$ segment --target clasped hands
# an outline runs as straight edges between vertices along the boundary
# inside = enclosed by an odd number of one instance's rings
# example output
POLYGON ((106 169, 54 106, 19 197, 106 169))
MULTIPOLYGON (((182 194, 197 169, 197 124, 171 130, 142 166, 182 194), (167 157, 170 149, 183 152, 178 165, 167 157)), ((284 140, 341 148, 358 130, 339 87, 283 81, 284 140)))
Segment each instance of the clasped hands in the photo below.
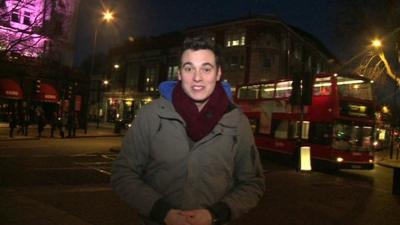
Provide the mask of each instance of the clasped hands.
POLYGON ((212 225, 212 216, 210 212, 206 209, 186 210, 188 211, 184 210, 171 209, 167 214, 164 221, 166 225, 212 225))

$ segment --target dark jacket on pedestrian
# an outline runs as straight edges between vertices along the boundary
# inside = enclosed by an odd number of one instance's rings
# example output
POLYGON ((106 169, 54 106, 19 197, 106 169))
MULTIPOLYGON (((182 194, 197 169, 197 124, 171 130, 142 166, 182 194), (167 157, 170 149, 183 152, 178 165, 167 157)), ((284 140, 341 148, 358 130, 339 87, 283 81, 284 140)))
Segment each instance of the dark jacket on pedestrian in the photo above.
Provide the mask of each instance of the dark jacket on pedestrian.
MULTIPOLYGON (((195 143, 187 135, 185 122, 175 109, 171 101, 174 82, 165 82, 160 85, 160 90, 162 97, 144 106, 134 121, 133 127, 129 129, 123 141, 122 149, 113 165, 111 180, 113 186, 118 195, 134 208, 138 210, 140 215, 146 220, 146 224, 157 224, 151 214, 155 203, 159 203, 161 199, 177 209, 187 210, 211 207, 222 202, 230 208, 230 220, 235 219, 257 205, 264 192, 265 187, 263 171, 255 144, 249 121, 242 111, 231 103, 231 110, 224 115, 210 133, 195 143)), ((229 97, 229 87, 224 87, 229 97)))

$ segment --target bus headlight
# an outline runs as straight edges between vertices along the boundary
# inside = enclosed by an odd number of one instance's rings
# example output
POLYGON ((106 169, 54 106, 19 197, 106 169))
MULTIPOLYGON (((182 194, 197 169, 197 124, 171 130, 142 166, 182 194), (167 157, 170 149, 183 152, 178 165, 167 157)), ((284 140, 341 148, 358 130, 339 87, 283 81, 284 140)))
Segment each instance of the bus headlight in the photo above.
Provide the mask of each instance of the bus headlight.
POLYGON ((378 141, 374 141, 373 144, 374 147, 378 146, 378 141))
POLYGON ((343 162, 343 158, 339 157, 335 160, 340 163, 343 162))
POLYGON ((369 163, 373 163, 373 159, 369 159, 369 163))

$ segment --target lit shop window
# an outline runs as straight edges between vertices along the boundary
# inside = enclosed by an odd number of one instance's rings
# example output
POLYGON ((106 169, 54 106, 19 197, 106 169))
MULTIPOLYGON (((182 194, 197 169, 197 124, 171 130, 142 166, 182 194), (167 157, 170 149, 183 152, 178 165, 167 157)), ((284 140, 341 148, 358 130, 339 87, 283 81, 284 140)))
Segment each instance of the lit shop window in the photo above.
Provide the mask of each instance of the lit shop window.
POLYGON ((150 92, 157 91, 157 87, 156 89, 157 83, 157 77, 156 68, 147 68, 145 78, 145 88, 146 92, 150 92))

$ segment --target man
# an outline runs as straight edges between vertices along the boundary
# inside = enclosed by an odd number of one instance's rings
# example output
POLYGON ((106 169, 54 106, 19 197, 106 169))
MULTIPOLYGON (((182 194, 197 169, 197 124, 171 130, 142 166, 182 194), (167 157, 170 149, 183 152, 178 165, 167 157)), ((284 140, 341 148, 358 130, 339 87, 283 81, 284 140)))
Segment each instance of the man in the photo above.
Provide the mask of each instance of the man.
POLYGON ((226 224, 256 206, 264 191, 265 186, 263 172, 248 119, 230 100, 231 94, 229 84, 221 82, 221 61, 219 52, 212 41, 201 37, 185 39, 177 81, 167 81, 160 85, 161 97, 142 108, 124 139, 121 151, 113 165, 111 181, 116 193, 138 211, 144 224, 149 225, 163 224, 170 225, 199 225, 226 224))

